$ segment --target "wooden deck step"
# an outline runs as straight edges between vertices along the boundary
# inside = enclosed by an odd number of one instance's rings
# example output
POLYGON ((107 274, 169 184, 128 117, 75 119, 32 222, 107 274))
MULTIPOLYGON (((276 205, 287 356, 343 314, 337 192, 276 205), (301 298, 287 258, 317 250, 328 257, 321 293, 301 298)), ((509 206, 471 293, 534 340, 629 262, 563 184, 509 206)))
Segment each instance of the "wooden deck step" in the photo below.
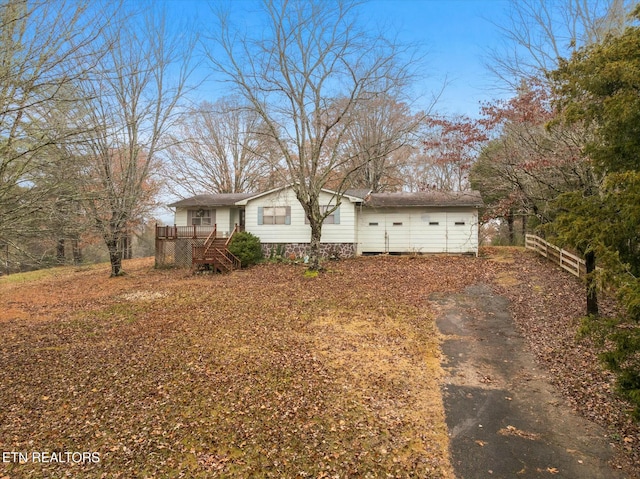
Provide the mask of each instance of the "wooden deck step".
POLYGON ((227 245, 230 238, 220 237, 215 237, 210 240, 208 239, 203 246, 193 248, 192 265, 199 268, 206 268, 223 273, 230 272, 237 268, 240 268, 240 261, 228 250, 227 245))

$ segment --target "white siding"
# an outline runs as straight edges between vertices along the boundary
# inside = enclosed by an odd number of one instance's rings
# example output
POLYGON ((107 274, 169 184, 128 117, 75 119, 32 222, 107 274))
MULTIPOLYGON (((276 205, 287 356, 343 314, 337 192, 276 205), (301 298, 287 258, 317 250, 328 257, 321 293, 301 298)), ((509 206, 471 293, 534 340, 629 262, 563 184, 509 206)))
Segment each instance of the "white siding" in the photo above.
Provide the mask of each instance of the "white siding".
POLYGON ((176 208, 174 223, 177 226, 188 226, 188 216, 187 209, 180 208, 176 208))
MULTIPOLYGON (((226 233, 228 234, 233 229, 235 221, 234 216, 230 210, 232 209, 228 207, 210 207, 212 208, 205 208, 211 210, 211 216, 214 220, 217 227, 218 234, 222 235, 226 233)), ((192 208, 176 208, 175 217, 175 225, 180 226, 190 226, 188 219, 188 209, 194 210, 199 209, 194 207, 192 208)))
POLYGON ((477 253, 478 249, 478 222, 477 209, 470 211, 464 211, 452 212, 447 214, 447 252, 458 253, 477 253))
POLYGON ((229 207, 215 207, 216 215, 216 220, 217 236, 228 236, 232 230, 231 221, 231 213, 229 207))
MULTIPOLYGON (((302 207, 291 188, 287 188, 249 201, 246 206, 245 229, 260 238, 261 243, 306 243, 310 241, 311 230, 308 224, 305 224, 305 215, 302 207), (278 225, 272 225, 258 224, 258 209, 266 207, 287 207, 291 208, 290 224, 278 225)), ((321 243, 355 243, 355 209, 353 204, 344 198, 340 207, 340 224, 323 224, 321 243)), ((330 194, 322 192, 321 197, 321 205, 335 204, 335 199, 330 194)))
POLYGON ((359 216, 358 246, 357 253, 376 252, 413 253, 477 253, 478 235, 477 209, 446 208, 387 208, 381 209, 363 208, 359 216))

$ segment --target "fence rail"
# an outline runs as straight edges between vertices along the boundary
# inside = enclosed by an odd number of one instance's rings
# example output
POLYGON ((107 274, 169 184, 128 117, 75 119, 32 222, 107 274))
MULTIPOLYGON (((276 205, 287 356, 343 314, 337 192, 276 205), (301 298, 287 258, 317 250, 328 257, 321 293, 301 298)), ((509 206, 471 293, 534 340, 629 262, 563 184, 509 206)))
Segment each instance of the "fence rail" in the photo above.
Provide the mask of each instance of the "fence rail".
POLYGON ((533 250, 557 264, 565 270, 578 277, 583 277, 586 273, 586 265, 584 260, 572 253, 556 246, 535 235, 527 234, 525 240, 525 248, 533 250))

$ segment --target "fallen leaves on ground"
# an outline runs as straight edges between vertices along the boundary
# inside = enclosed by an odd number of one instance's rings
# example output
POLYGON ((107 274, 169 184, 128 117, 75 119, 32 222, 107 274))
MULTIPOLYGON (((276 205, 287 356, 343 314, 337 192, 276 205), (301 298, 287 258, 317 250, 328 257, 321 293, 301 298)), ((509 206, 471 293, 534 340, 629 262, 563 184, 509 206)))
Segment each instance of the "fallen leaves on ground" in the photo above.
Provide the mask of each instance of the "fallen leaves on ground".
POLYGON ((539 440, 540 436, 539 434, 521 430, 512 425, 508 425, 507 427, 498 430, 498 434, 505 436, 513 436, 520 437, 525 439, 534 440, 539 440))
POLYGON ((315 278, 304 278, 302 266, 268 264, 226 275, 193 275, 183 270, 154 270, 150 259, 125 262, 128 276, 110 279, 108 265, 82 269, 62 268, 36 278, 0 279, 0 324, 4 331, 0 346, 0 450, 5 451, 94 451, 100 454, 99 463, 0 462, 0 478, 79 477, 87 478, 200 477, 452 477, 440 387, 440 353, 430 297, 433 292, 452 293, 478 282, 494 284, 497 290, 511 299, 514 316, 537 356, 556 377, 556 384, 577 409, 620 434, 619 446, 634 468, 632 451, 640 438, 623 412, 625 406, 611 394, 610 377, 600 369, 591 344, 574 340, 581 309, 581 283, 535 256, 506 249, 489 251, 482 257, 373 257, 327 263, 327 270, 315 278))
MULTIPOLYGON (((510 281, 494 281, 496 291, 510 299, 512 313, 517 326, 540 363, 550 374, 550 379, 564 398, 578 413, 607 429, 611 443, 617 448, 618 455, 613 466, 622 468, 632 477, 640 477, 640 425, 631 418, 631 406, 615 393, 615 377, 604 368, 598 358, 598 349, 589 338, 580 338, 578 332, 586 305, 585 287, 583 282, 544 258, 518 248, 486 248, 483 253, 486 259, 495 263, 505 272, 498 274, 497 278, 511 277, 510 281)), ((616 304, 611 298, 601 294, 599 305, 602 314, 606 316, 616 314, 616 304)))
POLYGON ((74 475, 85 477, 264 477, 453 477, 448 458, 448 439, 438 381, 440 373, 438 336, 427 300, 431 291, 455 291, 474 279, 468 271, 472 258, 388 258, 380 257, 328 263, 328 270, 316 278, 305 278, 301 265, 264 265, 227 275, 192 275, 183 270, 154 270, 149 260, 126 263, 128 276, 109 279, 107 271, 59 271, 53 276, 17 283, 0 283, 0 300, 11 303, 15 316, 2 316, 0 391, 0 448, 4 451, 98 451, 100 463, 1 463, 0 470, 13 478, 74 475))

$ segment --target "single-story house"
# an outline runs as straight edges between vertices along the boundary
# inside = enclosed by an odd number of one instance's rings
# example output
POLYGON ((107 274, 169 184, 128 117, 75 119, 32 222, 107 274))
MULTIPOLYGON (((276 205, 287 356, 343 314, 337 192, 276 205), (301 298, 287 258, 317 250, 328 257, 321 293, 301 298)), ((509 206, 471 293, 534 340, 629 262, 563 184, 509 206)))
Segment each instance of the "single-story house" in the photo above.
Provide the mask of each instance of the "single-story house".
MULTIPOLYGON (((449 192, 437 191, 387 193, 372 193, 366 190, 347 190, 341 198, 339 207, 325 220, 322 230, 321 247, 324 255, 336 254, 343 257, 365 254, 388 253, 478 253, 478 210, 483 204, 478 191, 449 192)), ((156 238, 177 239, 182 236, 193 238, 205 238, 215 225, 217 236, 230 236, 236 227, 259 237, 266 255, 276 248, 288 255, 304 256, 310 240, 310 228, 303 209, 290 185, 253 194, 225 194, 199 195, 172 203, 168 206, 175 209, 175 226, 159 227, 156 238)), ((321 191, 321 207, 328 208, 335 206, 339 196, 329 189, 321 191)))

